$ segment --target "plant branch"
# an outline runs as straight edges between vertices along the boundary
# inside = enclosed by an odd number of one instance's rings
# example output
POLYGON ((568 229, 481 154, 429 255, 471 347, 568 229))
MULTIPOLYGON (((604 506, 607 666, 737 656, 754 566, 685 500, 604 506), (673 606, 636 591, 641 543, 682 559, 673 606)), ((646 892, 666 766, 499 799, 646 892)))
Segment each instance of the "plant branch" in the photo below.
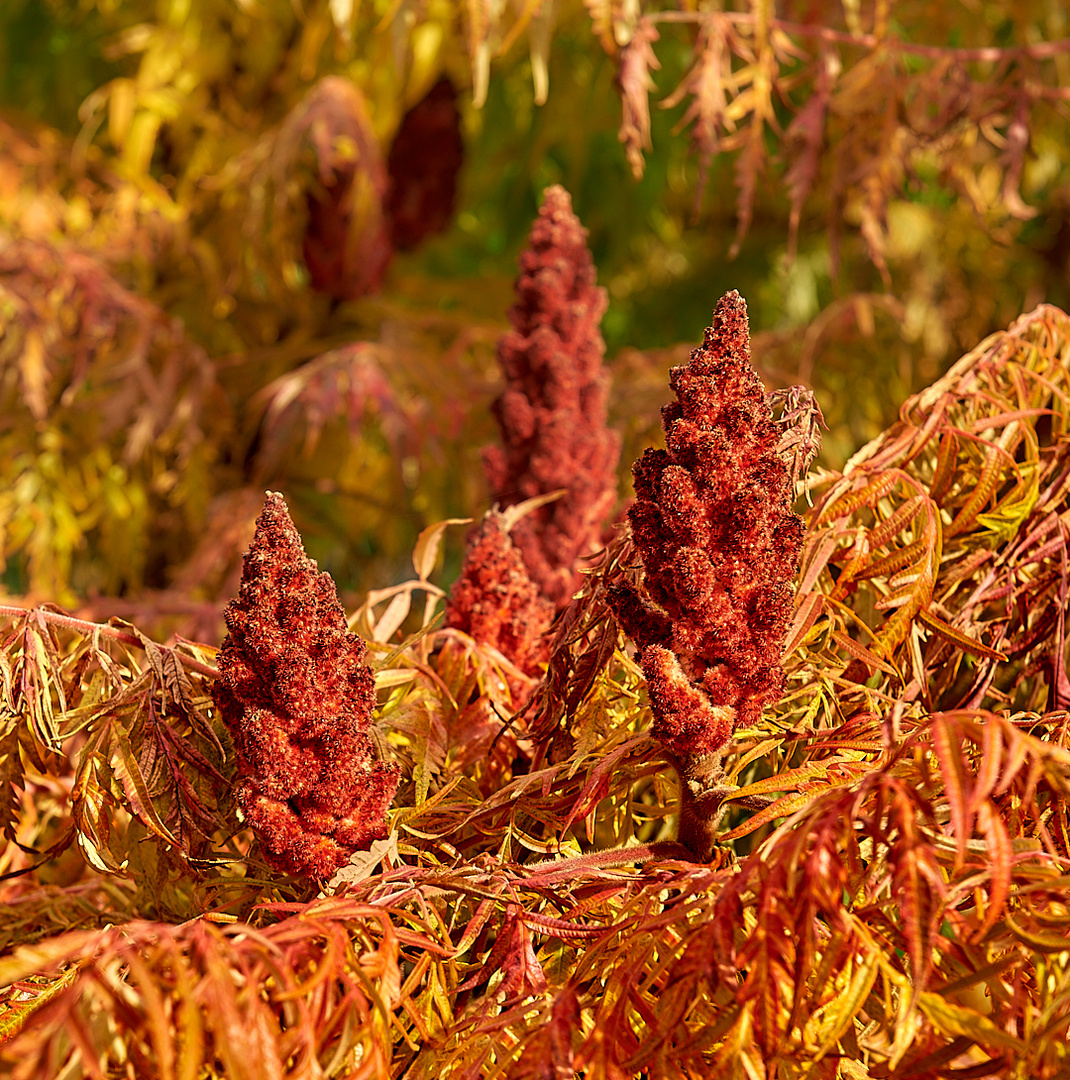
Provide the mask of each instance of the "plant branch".
MULTIPOLYGON (((970 48, 921 44, 903 41, 894 37, 881 37, 874 34, 855 34, 818 25, 810 25, 774 19, 768 25, 789 35, 814 38, 838 44, 853 45, 872 50, 882 46, 897 52, 934 59, 951 58, 961 62, 997 62, 1010 59, 1045 60, 1070 53, 1070 38, 1033 44, 1008 47, 987 46, 970 48)), ((727 22, 741 24, 754 23, 754 14, 749 12, 703 12, 667 11, 652 13, 644 17, 651 22, 682 23, 704 23, 727 22)))
MULTIPOLYGON (((43 621, 82 633, 99 633, 123 644, 144 649, 144 641, 136 635, 106 623, 97 623, 77 618, 65 612, 49 607, 41 606, 29 609, 13 605, 0 605, 0 618, 19 618, 32 613, 38 615, 43 621)), ((176 649, 158 644, 159 648, 169 651, 188 669, 209 678, 219 678, 219 669, 179 652, 176 649)))

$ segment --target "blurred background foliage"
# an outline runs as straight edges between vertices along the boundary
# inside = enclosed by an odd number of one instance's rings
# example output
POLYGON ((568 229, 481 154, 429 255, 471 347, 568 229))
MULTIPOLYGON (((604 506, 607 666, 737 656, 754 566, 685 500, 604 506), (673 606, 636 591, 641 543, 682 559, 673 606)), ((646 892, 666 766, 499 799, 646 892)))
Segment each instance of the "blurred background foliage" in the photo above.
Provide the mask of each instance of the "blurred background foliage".
MULTIPOLYGON (((830 425, 824 460, 835 467, 895 418, 898 401, 935 379, 956 356, 1042 301, 1070 306, 1070 17, 1062 0, 931 4, 901 0, 785 0, 661 7, 628 0, 113 0, 6 0, 0 10, 0 520, 5 593, 173 627, 215 642, 265 488, 284 491, 310 554, 338 580, 344 599, 406 578, 414 536, 432 520, 481 514, 486 502, 479 448, 496 437, 488 406, 499 385, 493 347, 505 327, 517 257, 546 184, 566 185, 611 300, 604 322, 615 421, 626 439, 621 473, 659 432, 667 369, 699 341, 718 297, 735 287, 749 300, 756 361, 770 385, 813 384, 830 425)), ((447 580, 459 565, 461 531, 446 546, 447 580)))

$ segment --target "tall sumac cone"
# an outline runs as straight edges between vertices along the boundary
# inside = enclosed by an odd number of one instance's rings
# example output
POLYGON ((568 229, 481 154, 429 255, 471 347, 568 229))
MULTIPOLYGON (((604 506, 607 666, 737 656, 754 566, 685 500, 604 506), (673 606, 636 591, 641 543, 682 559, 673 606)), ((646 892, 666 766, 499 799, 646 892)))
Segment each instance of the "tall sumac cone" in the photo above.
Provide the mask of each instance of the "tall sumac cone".
POLYGON ((332 578, 307 557, 281 494, 269 493, 244 562, 239 597, 228 604, 224 616, 229 631, 218 657, 219 677, 212 694, 234 739, 238 758, 238 800, 247 820, 263 840, 270 863, 284 872, 325 879, 347 863, 352 854, 386 835, 385 815, 398 785, 398 769, 375 759, 369 731, 375 700, 374 679, 365 661, 366 647, 361 638, 349 632, 332 578))
POLYGON ((605 346, 598 327, 607 303, 605 290, 595 286, 595 271, 586 243, 586 232, 572 211, 570 197, 562 186, 549 187, 520 261, 516 303, 509 314, 513 329, 499 342, 498 355, 507 386, 493 406, 504 444, 484 450, 484 464, 495 501, 504 508, 563 488, 564 496, 527 514, 511 531, 513 543, 520 549, 531 577, 558 610, 565 606, 580 583, 576 559, 602 547, 602 530, 617 497, 616 467, 620 451, 620 437, 606 428, 608 377, 602 363, 605 346))
POLYGON ((512 542, 502 514, 490 510, 479 524, 470 530, 461 574, 451 590, 446 604, 445 625, 465 632, 479 642, 495 647, 527 675, 539 676, 548 656, 548 640, 545 636, 554 615, 553 605, 541 593, 529 576, 519 550, 512 542))
POLYGON ((610 600, 620 623, 638 646, 655 718, 653 733, 663 744, 687 781, 706 781, 737 726, 755 722, 764 706, 777 702, 784 689, 782 658, 803 531, 802 520, 792 512, 792 477, 777 450, 780 432, 772 420, 761 381, 751 365, 746 304, 736 291, 720 300, 702 346, 692 352, 688 365, 671 369, 670 384, 678 400, 662 408, 667 449, 647 449, 633 467, 636 500, 629 512, 633 538, 645 571, 642 586, 617 585, 610 600))

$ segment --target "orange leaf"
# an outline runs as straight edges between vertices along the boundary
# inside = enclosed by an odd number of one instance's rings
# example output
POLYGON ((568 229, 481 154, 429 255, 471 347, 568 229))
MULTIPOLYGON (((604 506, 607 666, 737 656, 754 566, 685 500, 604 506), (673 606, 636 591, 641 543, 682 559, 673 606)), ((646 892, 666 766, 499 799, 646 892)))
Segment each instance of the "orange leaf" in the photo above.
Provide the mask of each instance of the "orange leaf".
POLYGON ((782 797, 753 815, 734 829, 720 836, 719 840, 724 841, 738 838, 747 835, 764 825, 778 818, 787 817, 804 808, 826 793, 829 788, 821 787, 820 789, 795 793, 782 797))
POLYGON ((984 920, 973 936, 974 942, 980 942, 1003 914, 1010 894, 1013 853, 1013 846, 1004 822, 990 800, 986 799, 979 807, 979 826, 987 845, 987 863, 991 883, 984 920))
POLYGON ((1008 658, 1005 654, 969 637, 927 609, 921 609, 917 616, 919 622, 929 630, 963 651, 995 661, 1006 662, 1008 658))
POLYGON ((963 865, 972 823, 968 802, 969 791, 964 767, 961 731, 945 714, 936 714, 933 718, 931 731, 933 746, 939 763, 950 808, 952 827, 956 843, 955 871, 960 871, 963 865))

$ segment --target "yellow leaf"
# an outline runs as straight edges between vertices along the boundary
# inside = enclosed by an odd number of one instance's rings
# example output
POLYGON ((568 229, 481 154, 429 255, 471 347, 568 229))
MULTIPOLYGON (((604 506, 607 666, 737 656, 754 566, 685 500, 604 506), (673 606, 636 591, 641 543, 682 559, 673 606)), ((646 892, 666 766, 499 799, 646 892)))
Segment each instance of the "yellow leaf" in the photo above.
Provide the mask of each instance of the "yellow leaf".
POLYGON ((510 531, 520 519, 542 506, 557 500, 566 494, 566 489, 558 489, 551 492, 538 495, 508 507, 501 511, 502 525, 506 532, 510 531))
POLYGON ((45 419, 48 409, 46 390, 48 378, 47 362, 43 342, 39 333, 35 328, 26 331, 24 348, 19 363, 24 402, 37 421, 45 419))
POLYGON ((454 524, 469 524, 472 518, 452 518, 435 523, 420 532, 412 554, 412 559, 415 572, 420 580, 427 580, 434 568, 441 545, 442 538, 446 528, 454 524))
POLYGON ((374 677, 376 690, 386 689, 406 684, 413 681, 417 673, 414 668, 390 668, 376 671, 374 677))
MULTIPOLYGON (((80 966, 73 966, 53 981, 33 988, 41 991, 31 996, 22 996, 9 1003, 0 1015, 0 1045, 10 1040, 21 1031, 32 1020, 33 1015, 68 987, 74 981, 80 970, 80 966)), ((19 949, 19 955, 23 954, 24 949, 19 949)))
POLYGON ((1070 936, 1052 933, 1045 933, 1030 931, 1018 924, 1008 913, 1004 916, 1006 924, 1016 938, 1040 952, 1047 953, 1057 953, 1070 952, 1070 936))
POLYGON ((857 965, 849 983, 821 1017, 822 1025, 828 1025, 821 1045, 814 1057, 814 1065, 807 1077, 815 1074, 821 1061, 843 1036, 852 1024, 873 987, 879 968, 878 954, 875 950, 867 953, 857 965))
POLYGON ((161 122, 161 118, 157 113, 143 110, 132 121, 128 138, 124 147, 123 158, 137 176, 144 176, 149 171, 161 122))
POLYGON ((354 0, 330 0, 329 9, 336 28, 345 42, 349 44, 351 40, 353 9, 354 11, 354 0))
POLYGON ((981 1045, 1002 1047, 1019 1051, 1023 1050, 1022 1042, 999 1027, 986 1016, 972 1009, 949 1002, 937 993, 923 990, 918 996, 918 1004, 921 1010, 938 1030, 945 1035, 966 1037, 981 1045))
POLYGON ((108 133, 110 141, 117 151, 121 151, 129 133, 134 113, 136 98, 136 88, 133 80, 126 78, 113 80, 108 101, 108 133))
POLYGON ((382 643, 387 642, 401 625, 407 616, 410 610, 412 595, 411 591, 398 592, 392 599, 386 610, 377 622, 373 632, 374 641, 382 643))
POLYGON ((533 19, 529 31, 530 56, 534 90, 534 98, 536 105, 544 105, 547 99, 549 82, 548 63, 555 13, 555 0, 544 0, 537 16, 533 19))
POLYGON ((983 526, 987 532, 999 542, 1008 542, 1017 535, 1022 524, 1033 511, 1039 496, 1039 452, 1036 433, 1031 427, 1025 426, 1022 431, 1026 435, 1027 459, 1020 467, 1021 477, 1017 486, 989 512, 977 514, 977 522, 983 526))

